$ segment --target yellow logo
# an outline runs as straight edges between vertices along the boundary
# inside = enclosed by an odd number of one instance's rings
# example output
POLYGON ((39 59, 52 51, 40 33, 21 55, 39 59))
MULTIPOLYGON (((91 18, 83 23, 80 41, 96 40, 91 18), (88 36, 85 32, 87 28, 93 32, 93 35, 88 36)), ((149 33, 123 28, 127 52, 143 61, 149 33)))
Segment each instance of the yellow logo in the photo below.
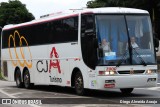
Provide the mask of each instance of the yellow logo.
POLYGON ((11 34, 10 34, 8 42, 8 47, 11 60, 13 65, 16 66, 19 64, 21 67, 28 66, 26 67, 30 68, 32 67, 32 63, 31 61, 32 57, 30 49, 28 45, 28 43, 24 36, 21 36, 17 30, 15 30, 13 35, 11 34), (30 57, 31 58, 27 60, 29 61, 26 60, 25 55, 26 53, 27 55, 28 53, 30 57), (22 47, 23 45, 23 43, 25 43, 27 47, 26 49, 25 47, 25 53, 24 55, 24 48, 22 47), (14 47, 14 51, 11 51, 11 43, 13 43, 14 47), (21 47, 17 48, 16 46, 16 42, 19 42, 19 46, 21 47), (19 38, 19 40, 17 39, 16 38, 17 35, 19 38), (14 56, 16 60, 13 59, 14 56), (11 42, 12 41, 14 42, 11 42), (12 53, 13 52, 15 53, 12 53), (19 61, 16 61, 17 60, 19 61))

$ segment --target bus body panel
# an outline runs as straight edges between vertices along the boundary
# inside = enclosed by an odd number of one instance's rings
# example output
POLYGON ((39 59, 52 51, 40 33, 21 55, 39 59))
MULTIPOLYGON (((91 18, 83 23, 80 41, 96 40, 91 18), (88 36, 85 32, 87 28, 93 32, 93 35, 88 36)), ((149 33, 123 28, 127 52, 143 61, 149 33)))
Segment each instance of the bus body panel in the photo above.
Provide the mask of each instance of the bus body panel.
POLYGON ((111 84, 113 83, 109 83, 105 82, 108 80, 112 80, 116 81, 112 84, 116 85, 114 86, 109 88, 133 88, 148 87, 153 86, 153 87, 157 86, 158 75, 156 74, 146 74, 146 71, 150 69, 154 69, 155 70, 157 69, 157 65, 143 66, 138 65, 136 66, 125 66, 117 67, 116 70, 118 73, 117 75, 109 76, 102 76, 98 74, 98 71, 106 70, 108 68, 115 68, 115 66, 101 67, 97 67, 97 89, 99 89, 106 90, 107 88, 103 86, 106 84, 111 84), (140 74, 136 74, 136 70, 137 71, 139 70, 143 70, 144 72, 140 74), (129 73, 127 74, 120 74, 120 72, 128 71, 129 69, 129 73), (153 78, 157 80, 154 81, 148 81, 149 78, 153 78), (134 70, 135 74, 133 73, 132 75, 130 72, 131 69, 134 70))
POLYGON ((114 89, 121 88, 140 88, 149 87, 153 87, 157 86, 157 80, 156 81, 152 82, 148 82, 149 77, 150 78, 154 78, 158 79, 157 78, 157 74, 153 75, 138 75, 122 76, 107 76, 109 77, 99 76, 97 79, 97 89, 101 89, 104 90, 112 88, 114 89), (107 87, 109 88, 105 87, 106 82, 105 84, 106 79, 107 80, 115 80, 116 83, 115 83, 113 87, 107 87))

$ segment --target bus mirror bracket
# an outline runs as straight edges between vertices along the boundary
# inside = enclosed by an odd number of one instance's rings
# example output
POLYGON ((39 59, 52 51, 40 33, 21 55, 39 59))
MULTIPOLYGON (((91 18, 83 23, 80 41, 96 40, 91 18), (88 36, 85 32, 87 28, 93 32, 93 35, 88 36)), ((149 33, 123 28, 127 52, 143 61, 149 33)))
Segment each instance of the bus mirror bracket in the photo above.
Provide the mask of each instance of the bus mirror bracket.
POLYGON ((158 52, 159 42, 158 36, 155 32, 154 37, 154 45, 156 52, 158 52))

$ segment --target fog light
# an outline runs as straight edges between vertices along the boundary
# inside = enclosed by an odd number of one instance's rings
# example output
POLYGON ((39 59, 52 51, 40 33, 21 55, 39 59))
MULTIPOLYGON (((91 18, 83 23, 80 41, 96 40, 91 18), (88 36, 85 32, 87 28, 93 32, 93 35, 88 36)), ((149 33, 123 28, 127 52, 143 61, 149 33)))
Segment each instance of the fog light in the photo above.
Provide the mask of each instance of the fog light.
POLYGON ((147 82, 155 82, 156 80, 156 78, 148 78, 147 82))
POLYGON ((115 80, 105 80, 105 83, 115 83, 115 80))

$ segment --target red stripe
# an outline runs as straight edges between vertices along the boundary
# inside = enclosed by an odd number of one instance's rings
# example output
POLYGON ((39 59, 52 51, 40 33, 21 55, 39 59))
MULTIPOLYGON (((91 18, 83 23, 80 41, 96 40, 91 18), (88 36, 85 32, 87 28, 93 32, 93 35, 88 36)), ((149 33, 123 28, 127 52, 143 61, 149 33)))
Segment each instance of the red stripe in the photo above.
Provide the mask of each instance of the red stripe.
POLYGON ((93 12, 91 11, 89 12, 83 12, 80 14, 93 14, 93 12))

